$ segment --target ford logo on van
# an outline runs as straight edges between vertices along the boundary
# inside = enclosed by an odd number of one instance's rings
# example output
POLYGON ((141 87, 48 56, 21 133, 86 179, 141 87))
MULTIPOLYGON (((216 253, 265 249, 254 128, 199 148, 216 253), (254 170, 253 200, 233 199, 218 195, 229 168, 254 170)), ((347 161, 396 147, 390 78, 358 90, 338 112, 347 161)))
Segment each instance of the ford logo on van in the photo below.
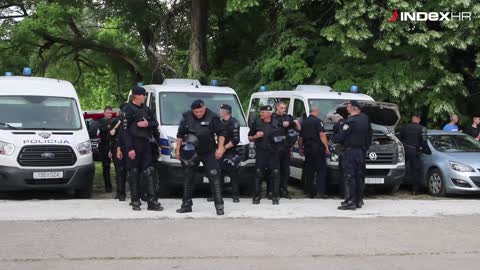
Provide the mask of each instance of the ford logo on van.
POLYGON ((41 158, 48 159, 52 159, 56 156, 52 153, 47 152, 42 154, 41 153, 41 158))
POLYGON ((43 133, 38 133, 38 135, 44 139, 48 139, 51 135, 50 133, 42 132, 43 133))

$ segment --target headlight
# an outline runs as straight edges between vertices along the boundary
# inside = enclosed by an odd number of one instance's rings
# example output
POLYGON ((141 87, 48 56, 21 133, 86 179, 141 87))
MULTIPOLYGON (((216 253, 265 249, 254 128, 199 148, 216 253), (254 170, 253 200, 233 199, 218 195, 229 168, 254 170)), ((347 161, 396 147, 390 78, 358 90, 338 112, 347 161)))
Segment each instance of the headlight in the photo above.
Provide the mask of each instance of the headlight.
POLYGON ((14 152, 15 148, 15 146, 13 144, 5 142, 0 141, 0 153, 1 155, 5 155, 9 156, 10 155, 14 152))
POLYGON ((403 145, 402 145, 399 141, 397 145, 398 149, 398 161, 401 162, 405 162, 405 154, 403 145))
POLYGON ((449 160, 449 164, 450 168, 456 171, 463 172, 475 172, 475 170, 471 167, 467 165, 461 163, 450 161, 449 160))
POLYGON ((80 154, 83 155, 91 153, 92 151, 90 140, 83 142, 77 145, 77 148, 80 154))
POLYGON ((255 143, 254 142, 250 142, 249 145, 248 154, 248 158, 250 159, 254 159, 256 155, 255 147, 255 143))

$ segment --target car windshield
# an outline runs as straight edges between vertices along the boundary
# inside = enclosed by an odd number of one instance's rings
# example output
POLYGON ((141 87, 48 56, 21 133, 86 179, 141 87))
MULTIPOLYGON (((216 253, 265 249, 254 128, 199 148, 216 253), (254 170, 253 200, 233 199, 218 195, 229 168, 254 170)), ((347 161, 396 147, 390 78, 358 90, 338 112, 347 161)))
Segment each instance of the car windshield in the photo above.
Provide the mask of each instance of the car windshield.
POLYGON ((0 96, 0 129, 42 130, 77 130, 81 129, 81 119, 76 101, 72 98, 39 96, 0 96))
POLYGON ((208 108, 217 114, 221 104, 229 104, 232 108, 232 116, 238 120, 241 126, 246 126, 246 124, 244 116, 237 98, 234 94, 207 93, 193 92, 160 92, 160 111, 161 123, 164 125, 179 125, 182 118, 182 114, 189 109, 192 102, 197 99, 202 99, 208 108))
POLYGON ((308 99, 309 104, 309 108, 316 107, 320 108, 320 114, 319 118, 323 120, 326 118, 327 114, 334 110, 336 107, 350 100, 332 99, 308 99))
POLYGON ((431 143, 436 150, 440 152, 480 152, 480 143, 475 140, 469 136, 461 135, 430 135, 429 139, 431 143))

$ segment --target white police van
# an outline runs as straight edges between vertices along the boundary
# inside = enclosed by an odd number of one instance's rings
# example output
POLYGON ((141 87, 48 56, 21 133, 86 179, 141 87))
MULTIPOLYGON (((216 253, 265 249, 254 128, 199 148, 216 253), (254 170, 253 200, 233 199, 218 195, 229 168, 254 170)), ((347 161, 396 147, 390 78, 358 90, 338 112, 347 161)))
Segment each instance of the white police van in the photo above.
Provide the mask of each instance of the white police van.
MULTIPOLYGON (((248 128, 244 112, 236 92, 232 88, 219 86, 210 85, 202 85, 198 80, 186 79, 167 79, 160 85, 143 85, 147 92, 146 104, 154 113, 159 123, 160 141, 160 150, 161 154, 157 163, 157 167, 159 174, 162 195, 167 195, 171 187, 183 185, 184 178, 183 169, 179 160, 175 159, 176 136, 179 124, 182 118, 182 114, 190 109, 191 103, 197 99, 202 99, 208 108, 217 114, 221 104, 229 104, 232 108, 232 115, 240 122, 240 142, 237 149, 243 160, 240 165, 240 182, 243 186, 249 183, 254 175, 254 149, 248 140, 248 128)), ((201 165, 201 167, 195 178, 196 183, 208 182, 201 165)), ((225 180, 227 184, 230 180, 227 176, 225 180)))
POLYGON ((81 112, 79 100, 75 90, 71 83, 65 81, 53 79, 32 77, 6 76, 0 78, 0 191, 31 190, 73 190, 78 198, 91 198, 95 168, 93 162, 89 136, 81 112))
MULTIPOLYGON (((258 113, 258 108, 264 105, 271 105, 275 108, 275 104, 280 101, 284 101, 287 105, 287 112, 301 122, 308 114, 309 110, 313 105, 321 109, 320 118, 324 121, 328 136, 333 133, 333 122, 326 116, 336 112, 341 114, 345 119, 348 115, 345 108, 345 102, 352 100, 360 101, 364 106, 363 112, 369 116, 374 134, 373 144, 367 152, 366 159, 366 184, 375 185, 382 185, 393 192, 397 191, 402 181, 405 171, 405 162, 403 144, 394 136, 394 128, 400 119, 398 106, 390 103, 374 102, 373 98, 365 94, 355 93, 335 92, 330 86, 312 85, 298 85, 294 91, 262 91, 252 94, 249 107, 249 123, 258 113)), ((303 170, 304 157, 299 156, 297 144, 293 149, 291 172, 291 177, 299 180, 303 179, 303 170)), ((338 165, 338 155, 334 152, 327 160, 329 184, 338 184, 340 177, 340 173, 338 165)))

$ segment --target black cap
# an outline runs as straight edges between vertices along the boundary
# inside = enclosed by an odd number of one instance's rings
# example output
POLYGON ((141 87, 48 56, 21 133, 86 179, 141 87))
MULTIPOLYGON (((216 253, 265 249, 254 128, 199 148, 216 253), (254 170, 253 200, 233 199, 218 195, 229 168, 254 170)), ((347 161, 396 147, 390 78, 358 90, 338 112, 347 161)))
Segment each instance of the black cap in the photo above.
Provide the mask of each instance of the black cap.
POLYGON ((202 101, 204 100, 198 99, 194 101, 193 101, 191 105, 191 109, 193 110, 194 109, 198 109, 204 106, 206 104, 202 101))
POLYGON ((146 92, 145 88, 144 88, 140 86, 136 86, 132 88, 132 95, 146 95, 146 92))
POLYGON ((232 111, 232 107, 230 105, 226 104, 222 104, 221 106, 220 104, 220 108, 226 110, 228 110, 230 113, 232 111))
POLYGON ((358 108, 361 109, 361 106, 359 102, 355 100, 353 100, 349 101, 349 103, 350 105, 358 108))
POLYGON ((273 110, 272 106, 268 105, 267 105, 260 107, 260 111, 266 111, 273 112, 273 110))

